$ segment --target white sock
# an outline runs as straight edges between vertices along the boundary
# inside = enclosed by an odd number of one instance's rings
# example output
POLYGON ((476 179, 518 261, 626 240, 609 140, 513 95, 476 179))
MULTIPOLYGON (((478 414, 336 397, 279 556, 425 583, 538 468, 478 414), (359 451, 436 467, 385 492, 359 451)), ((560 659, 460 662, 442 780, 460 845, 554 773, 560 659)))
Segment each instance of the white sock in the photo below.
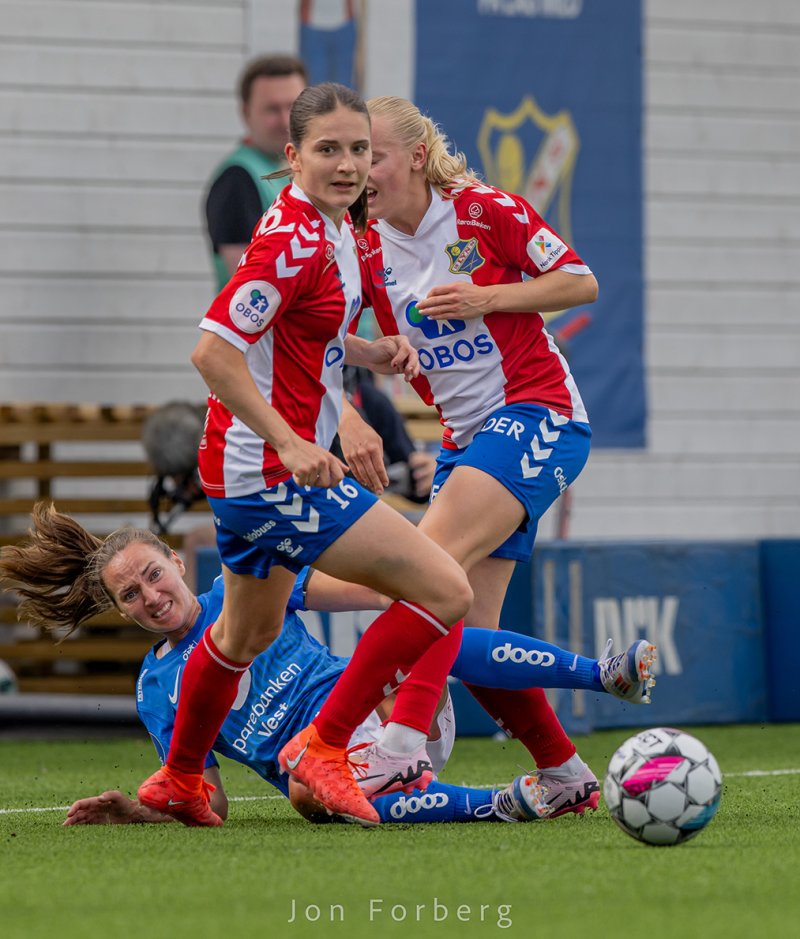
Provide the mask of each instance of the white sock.
POLYGON ((540 770, 541 772, 554 777, 564 779, 580 775, 587 769, 586 765, 577 752, 571 758, 559 766, 546 768, 540 770))
POLYGON ((385 726, 381 737, 378 742, 381 747, 393 753, 404 754, 411 754, 426 742, 428 736, 420 731, 395 722, 390 721, 385 726))

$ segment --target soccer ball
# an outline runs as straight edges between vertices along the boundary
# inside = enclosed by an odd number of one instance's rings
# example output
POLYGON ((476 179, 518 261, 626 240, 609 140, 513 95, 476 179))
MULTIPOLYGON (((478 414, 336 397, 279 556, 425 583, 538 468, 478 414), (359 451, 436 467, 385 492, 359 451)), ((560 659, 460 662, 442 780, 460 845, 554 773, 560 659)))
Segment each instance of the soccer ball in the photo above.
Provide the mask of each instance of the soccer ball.
POLYGON ((682 843, 697 835, 713 818, 720 803, 722 782, 721 772, 716 760, 703 743, 683 731, 671 728, 654 728, 640 733, 628 739, 619 747, 610 760, 604 783, 604 798, 610 814, 619 827, 633 838, 652 845, 672 845, 682 843))

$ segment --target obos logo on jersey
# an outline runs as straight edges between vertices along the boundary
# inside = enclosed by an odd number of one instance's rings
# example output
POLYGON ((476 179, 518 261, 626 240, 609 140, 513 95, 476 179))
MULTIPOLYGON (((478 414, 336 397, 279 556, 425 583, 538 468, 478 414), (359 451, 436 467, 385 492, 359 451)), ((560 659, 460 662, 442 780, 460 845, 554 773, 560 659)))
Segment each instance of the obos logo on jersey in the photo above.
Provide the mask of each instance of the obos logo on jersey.
POLYGON ((429 339, 436 339, 463 331, 467 328, 464 320, 435 320, 431 319, 419 311, 416 300, 412 300, 405 309, 406 320, 411 326, 421 329, 425 337, 429 339))
POLYGON ((230 302, 229 309, 229 315, 235 326, 243 332, 253 334, 264 330, 277 312, 281 298, 276 288, 267 282, 263 281, 250 281, 237 289, 230 302))
MULTIPOLYGON (((471 341, 463 336, 451 345, 433 345, 429 347, 419 347, 419 359, 421 367, 426 371, 446 369, 458 364, 471 362, 477 355, 482 356, 491 353, 494 349, 494 344, 487 333, 480 333, 471 341)), ((466 323, 462 320, 433 320, 420 312, 415 299, 406 306, 405 313, 407 322, 412 326, 421 330, 426 339, 445 339, 466 330, 466 323)))
POLYGON ((541 272, 548 270, 567 249, 565 244, 555 235, 546 228, 540 228, 529 242, 527 249, 530 256, 541 272))
POLYGON ((485 263, 485 259, 478 249, 478 242, 476 238, 462 239, 447 245, 445 250, 450 259, 449 269, 451 273, 469 275, 485 263))

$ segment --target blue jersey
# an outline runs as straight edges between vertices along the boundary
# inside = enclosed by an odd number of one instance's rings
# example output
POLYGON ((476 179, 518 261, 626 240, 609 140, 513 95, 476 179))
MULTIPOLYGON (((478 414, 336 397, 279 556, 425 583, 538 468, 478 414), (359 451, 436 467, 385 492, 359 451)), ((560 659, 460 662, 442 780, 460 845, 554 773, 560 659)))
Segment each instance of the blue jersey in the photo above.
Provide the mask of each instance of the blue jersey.
MULTIPOLYGON (((309 634, 295 611, 303 609, 302 584, 307 573, 305 569, 300 574, 289 602, 281 634, 265 652, 259 655, 241 678, 237 697, 214 745, 214 750, 251 768, 282 792, 288 795, 288 777, 280 774, 277 759, 280 749, 316 715, 349 660, 335 656, 309 634)), ((137 711, 155 744, 162 763, 166 761, 174 726, 183 667, 206 628, 218 618, 223 602, 223 580, 218 576, 210 592, 199 597, 201 612, 191 630, 176 646, 157 657, 166 640, 157 643, 145 657, 137 683, 137 711)), ((213 753, 206 759, 206 766, 218 765, 213 753)))

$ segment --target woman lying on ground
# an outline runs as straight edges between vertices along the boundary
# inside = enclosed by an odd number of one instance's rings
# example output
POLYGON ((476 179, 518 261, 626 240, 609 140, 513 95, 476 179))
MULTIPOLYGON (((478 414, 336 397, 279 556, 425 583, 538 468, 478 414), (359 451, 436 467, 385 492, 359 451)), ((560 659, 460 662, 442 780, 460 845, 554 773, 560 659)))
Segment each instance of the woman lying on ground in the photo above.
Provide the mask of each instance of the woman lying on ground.
MULTIPOLYGON (((224 582, 218 577, 210 591, 197 597, 183 581, 184 563, 163 541, 147 530, 123 527, 102 540, 89 533, 73 519, 40 502, 33 510, 33 525, 28 542, 0 550, 0 584, 19 593, 19 616, 49 629, 73 629, 98 612, 112 608, 160 639, 144 659, 137 684, 137 712, 152 738, 162 763, 169 749, 185 663, 206 626, 220 612, 224 582)), ((242 676, 236 700, 206 761, 204 777, 215 813, 226 818, 227 804, 215 752, 248 766, 283 793, 301 814, 316 821, 330 818, 304 786, 279 771, 278 754, 285 741, 312 719, 349 660, 335 656, 308 633, 297 612, 306 609, 329 610, 384 609, 390 601, 374 591, 307 569, 298 575, 280 636, 242 676)), ((452 674, 462 680, 489 687, 565 687, 607 692, 633 703, 649 703, 654 648, 642 639, 621 656, 597 661, 520 634, 466 628, 452 674)), ((532 776, 523 775, 499 792, 431 782, 424 797, 408 783, 404 791, 370 795, 382 821, 420 821, 527 820, 551 815, 543 789, 532 776)), ((111 790, 99 796, 77 801, 70 809, 65 824, 167 821, 171 818, 111 790)), ((448 760, 455 738, 455 719, 446 688, 430 729, 427 750, 436 775, 448 760)), ((358 727, 350 742, 351 757, 358 765, 358 750, 376 738, 392 710, 389 698, 358 727)), ((408 766, 408 779, 418 779, 420 767, 408 766)))

